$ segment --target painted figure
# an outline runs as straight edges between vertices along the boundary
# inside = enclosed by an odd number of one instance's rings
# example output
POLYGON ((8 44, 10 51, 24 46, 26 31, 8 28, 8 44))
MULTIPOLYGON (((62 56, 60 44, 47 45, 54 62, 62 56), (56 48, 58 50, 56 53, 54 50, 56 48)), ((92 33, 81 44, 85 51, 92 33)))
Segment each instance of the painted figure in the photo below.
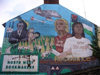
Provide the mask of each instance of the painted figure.
POLYGON ((32 52, 34 48, 33 47, 33 40, 39 37, 40 35, 40 33, 38 32, 35 33, 33 28, 30 28, 28 32, 28 38, 29 48, 32 52))
POLYGON ((9 38, 9 42, 12 44, 18 43, 19 42, 23 42, 28 40, 27 31, 26 27, 27 27, 26 23, 24 21, 20 21, 17 25, 17 30, 12 32, 9 38))
POLYGON ((7 29, 6 36, 8 39, 11 33, 12 31, 13 33, 13 29, 14 21, 11 25, 11 21, 9 24, 9 28, 8 26, 7 29))
POLYGON ((48 20, 52 21, 52 17, 54 17, 61 18, 61 17, 56 11, 50 10, 43 10, 39 7, 35 9, 34 8, 34 13, 35 13, 41 16, 46 18, 48 20))
POLYGON ((75 58, 80 57, 88 57, 92 56, 92 52, 91 48, 89 44, 90 44, 90 39, 89 41, 86 37, 85 39, 84 32, 84 31, 82 23, 78 22, 76 22, 73 24, 72 31, 73 29, 72 35, 73 37, 66 39, 64 46, 64 54, 63 52, 60 56, 61 58, 66 57, 77 57, 75 58))
POLYGON ((66 39, 72 36, 71 35, 71 34, 68 33, 68 24, 66 20, 62 19, 57 19, 55 22, 56 32, 57 30, 58 36, 56 36, 54 42, 56 47, 56 51, 60 53, 64 52, 63 51, 63 47, 66 39))

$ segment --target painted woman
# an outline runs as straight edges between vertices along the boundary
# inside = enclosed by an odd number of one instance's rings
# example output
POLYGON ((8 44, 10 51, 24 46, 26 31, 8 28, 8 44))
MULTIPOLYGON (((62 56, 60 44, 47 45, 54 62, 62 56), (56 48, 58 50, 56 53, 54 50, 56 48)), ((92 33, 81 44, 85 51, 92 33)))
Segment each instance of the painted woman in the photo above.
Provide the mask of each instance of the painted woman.
POLYGON ((90 45, 91 44, 90 39, 89 41, 86 37, 85 39, 84 30, 82 23, 78 22, 75 22, 72 27, 72 31, 73 29, 72 34, 73 37, 66 39, 64 46, 64 51, 59 57, 63 58, 66 57, 77 57, 75 58, 79 57, 77 58, 82 57, 88 57, 92 56, 92 51, 90 45))
POLYGON ((68 33, 69 29, 68 31, 68 22, 66 20, 62 19, 57 19, 55 22, 55 27, 58 34, 58 36, 56 36, 54 42, 56 47, 56 51, 60 53, 64 52, 63 51, 64 44, 66 39, 72 36, 71 35, 71 34, 68 33))

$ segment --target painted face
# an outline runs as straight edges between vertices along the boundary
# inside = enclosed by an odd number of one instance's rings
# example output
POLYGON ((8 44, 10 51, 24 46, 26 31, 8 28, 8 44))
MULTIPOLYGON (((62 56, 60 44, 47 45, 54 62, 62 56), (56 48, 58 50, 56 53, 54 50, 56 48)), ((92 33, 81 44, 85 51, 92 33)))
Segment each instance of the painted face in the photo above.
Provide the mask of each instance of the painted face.
POLYGON ((78 24, 76 26, 75 24, 74 30, 75 34, 80 34, 81 35, 83 31, 82 25, 78 24))
POLYGON ((29 32, 34 32, 34 29, 30 29, 29 32))
POLYGON ((18 27, 17 25, 18 29, 18 30, 22 30, 24 26, 24 24, 22 23, 18 23, 18 27))
POLYGON ((58 31, 62 31, 66 29, 65 28, 66 23, 62 20, 58 20, 56 23, 56 28, 58 31))

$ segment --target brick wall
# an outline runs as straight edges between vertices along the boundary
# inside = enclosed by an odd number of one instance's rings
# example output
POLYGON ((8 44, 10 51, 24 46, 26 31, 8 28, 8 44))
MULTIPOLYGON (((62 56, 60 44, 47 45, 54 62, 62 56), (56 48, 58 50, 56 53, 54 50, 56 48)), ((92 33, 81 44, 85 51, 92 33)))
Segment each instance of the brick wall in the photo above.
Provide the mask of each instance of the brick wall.
POLYGON ((59 0, 44 0, 44 4, 59 4, 59 0))

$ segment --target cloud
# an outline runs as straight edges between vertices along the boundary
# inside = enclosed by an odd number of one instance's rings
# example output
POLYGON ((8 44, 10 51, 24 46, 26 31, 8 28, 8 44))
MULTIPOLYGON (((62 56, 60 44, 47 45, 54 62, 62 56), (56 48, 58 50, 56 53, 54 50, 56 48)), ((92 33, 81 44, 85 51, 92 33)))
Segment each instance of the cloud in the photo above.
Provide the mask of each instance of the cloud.
POLYGON ((100 0, 60 0, 60 4, 61 4, 65 7, 66 7, 71 10, 83 17, 92 22, 93 23, 94 23, 99 26, 100 26, 100 20, 99 22, 100 13, 100 9, 99 11, 100 7, 100 0), (85 15, 86 12, 86 17, 85 15))
MULTIPOLYGON (((8 17, 7 19, 5 19, 5 22, 23 13, 30 10, 30 9, 34 9, 33 8, 40 5, 41 3, 42 5, 42 1, 40 0, 33 0, 35 1, 31 0, 7 0, 10 2, 4 4, 4 7, 3 5, 4 8, 0 8, 1 10, 0 15, 1 19, 6 18, 4 17, 5 13, 7 15, 11 15, 9 16, 8 17), (5 5, 6 4, 6 7, 5 5)), ((4 21, 3 20, 3 22, 4 22, 4 21)))
POLYGON ((100 7, 100 0, 85 0, 85 4, 86 8, 84 9, 86 9, 87 19, 96 24, 99 26, 100 26, 100 20, 99 22, 100 14, 100 9, 99 11, 100 7))
POLYGON ((61 5, 62 5, 72 11, 80 15, 81 16, 85 17, 83 6, 82 0, 60 0, 61 5))

